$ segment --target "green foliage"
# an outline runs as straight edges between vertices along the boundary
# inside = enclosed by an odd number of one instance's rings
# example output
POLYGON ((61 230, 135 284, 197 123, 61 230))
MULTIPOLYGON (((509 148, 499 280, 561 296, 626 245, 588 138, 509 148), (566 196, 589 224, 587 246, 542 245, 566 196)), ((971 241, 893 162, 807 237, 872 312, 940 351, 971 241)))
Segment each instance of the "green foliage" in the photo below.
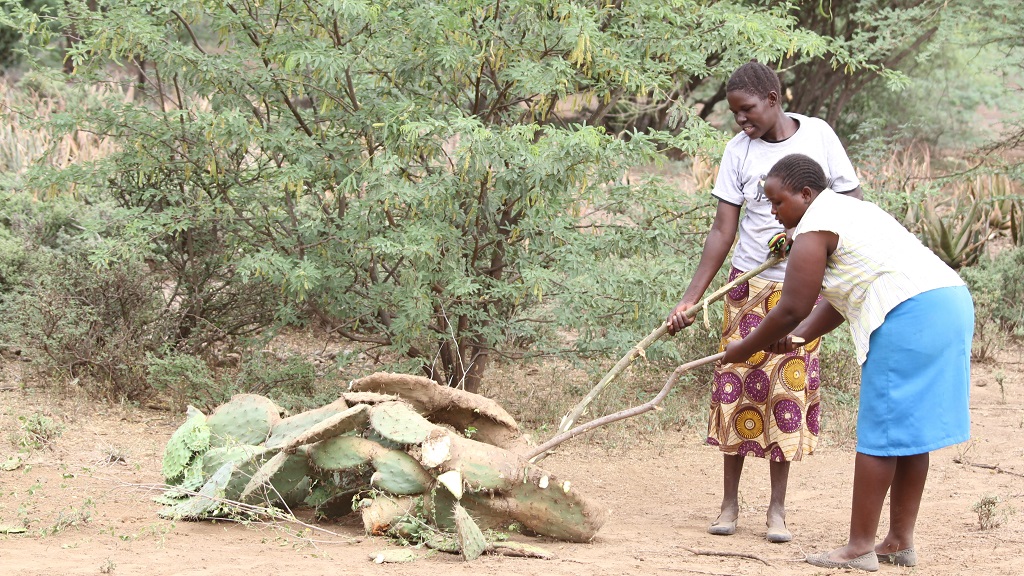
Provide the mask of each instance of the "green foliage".
POLYGON ((1008 517, 1015 513, 1015 509, 1010 505, 997 496, 988 495, 983 497, 972 506, 972 511, 978 514, 978 525, 981 530, 990 530, 1001 526, 1008 517))
POLYGON ((193 355, 175 353, 173 352, 161 355, 150 352, 146 358, 146 378, 148 385, 156 391, 170 395, 176 407, 183 408, 190 403, 207 404, 195 401, 201 398, 209 399, 218 398, 210 403, 211 407, 224 399, 218 397, 223 393, 220 386, 209 367, 202 359, 193 355))
MULTIPOLYGON (((16 64, 19 59, 16 49, 22 35, 18 30, 6 25, 0 24, 0 72, 16 64)), ((14 3, 29 11, 37 13, 45 10, 53 4, 53 0, 11 0, 0 5, 0 11, 8 14, 11 10, 9 4, 14 3)))
POLYGON ((152 279, 138 263, 129 261, 112 263, 108 266, 93 267, 74 255, 37 253, 32 276, 22 290, 4 299, 3 306, 8 336, 32 351, 40 369, 53 371, 68 378, 78 378, 98 395, 115 401, 144 398, 152 394, 145 380, 146 352, 159 347, 161 343, 153 337, 163 335, 161 311, 163 307, 152 284, 152 279))
POLYGON ((34 413, 28 416, 18 416, 18 423, 19 430, 16 435, 16 442, 19 449, 30 451, 50 447, 53 442, 62 435, 64 427, 48 416, 38 413, 34 413))
POLYGON ((960 274, 967 284, 974 300, 975 314, 975 337, 973 353, 976 358, 983 359, 990 357, 992 352, 1002 346, 1009 336, 1024 337, 1024 248, 1018 247, 1001 252, 994 257, 981 259, 977 265, 961 269, 960 274))
MULTIPOLYGON (((80 38, 67 52, 79 82, 124 80, 109 65, 130 58, 146 60, 146 102, 109 98, 102 106, 69 110, 52 121, 52 128, 111 135, 120 147, 107 158, 69 171, 31 172, 33 186, 61 189, 73 180, 85 197, 111 197, 121 209, 124 237, 98 249, 97 258, 110 262, 132 253, 152 254, 154 266, 170 280, 179 314, 176 349, 186 351, 258 330, 276 321, 302 322, 312 314, 353 342, 407 356, 439 381, 476 389, 490 356, 520 344, 542 353, 560 349, 565 330, 578 331, 583 347, 599 325, 616 326, 628 341, 649 328, 679 290, 660 285, 666 270, 682 271, 700 245, 684 218, 693 202, 660 181, 629 182, 627 168, 656 161, 664 148, 714 156, 723 138, 687 106, 665 106, 671 130, 618 138, 596 125, 607 109, 626 101, 671 101, 690 78, 723 77, 751 56, 773 61, 788 53, 817 56, 828 49, 823 38, 796 28, 784 5, 755 11, 741 5, 684 1, 551 3, 529 0, 485 4, 475 1, 311 4, 271 0, 238 12, 231 5, 187 0, 172 10, 137 1, 96 2, 98 11, 72 1, 30 37, 36 47, 54 41, 53 30, 75 28, 80 38)), ((16 11, 18 25, 27 33, 39 17, 16 11)))

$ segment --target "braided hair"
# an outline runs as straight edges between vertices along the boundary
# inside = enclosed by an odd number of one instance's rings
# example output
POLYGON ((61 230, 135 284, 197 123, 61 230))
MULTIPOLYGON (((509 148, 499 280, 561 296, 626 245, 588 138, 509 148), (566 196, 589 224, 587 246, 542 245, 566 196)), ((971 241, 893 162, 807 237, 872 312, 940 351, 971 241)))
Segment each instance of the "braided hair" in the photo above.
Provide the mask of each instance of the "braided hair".
POLYGON ((771 91, 781 94, 781 85, 778 75, 769 67, 752 59, 735 70, 728 80, 726 87, 727 92, 740 91, 765 100, 771 91))
POLYGON ((802 154, 790 154, 777 161, 767 174, 766 178, 777 177, 784 188, 791 191, 798 191, 807 186, 818 193, 828 186, 828 181, 820 164, 812 158, 802 154))

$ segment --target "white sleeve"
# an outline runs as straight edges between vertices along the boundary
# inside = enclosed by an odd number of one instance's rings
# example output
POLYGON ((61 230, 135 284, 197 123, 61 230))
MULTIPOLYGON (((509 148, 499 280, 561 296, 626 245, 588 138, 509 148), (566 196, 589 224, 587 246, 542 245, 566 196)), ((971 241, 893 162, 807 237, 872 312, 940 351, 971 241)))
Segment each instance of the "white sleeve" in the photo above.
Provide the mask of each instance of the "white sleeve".
POLYGON ((850 192, 859 186, 860 182, 850 159, 838 137, 830 126, 825 122, 821 120, 822 141, 827 159, 830 179, 829 187, 840 193, 850 192))
POLYGON ((712 194, 712 195, 728 203, 738 206, 743 206, 744 198, 740 184, 741 178, 740 171, 742 158, 738 153, 737 144, 743 134, 739 134, 728 142, 721 161, 712 194))

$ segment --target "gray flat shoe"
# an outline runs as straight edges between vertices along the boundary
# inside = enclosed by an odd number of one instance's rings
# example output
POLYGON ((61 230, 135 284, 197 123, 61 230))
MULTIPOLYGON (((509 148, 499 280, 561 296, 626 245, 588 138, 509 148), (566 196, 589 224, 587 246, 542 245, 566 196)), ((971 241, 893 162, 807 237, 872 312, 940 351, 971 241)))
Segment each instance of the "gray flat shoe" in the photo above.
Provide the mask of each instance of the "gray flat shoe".
POLYGON ((769 528, 766 534, 766 539, 772 543, 783 543, 790 542, 793 538, 792 533, 785 526, 782 528, 769 528))
POLYGON ((917 558, 916 551, 912 548, 905 549, 891 553, 877 553, 877 561, 898 566, 912 567, 917 565, 917 558))
POLYGON ((735 520, 728 522, 722 522, 717 520, 708 527, 707 532, 711 534, 724 536, 733 535, 736 531, 737 521, 735 520))
POLYGON ((873 551, 847 561, 833 561, 828 558, 829 552, 811 555, 806 556, 805 561, 815 566, 826 568, 849 569, 855 569, 872 572, 877 571, 879 567, 878 561, 878 557, 873 551))

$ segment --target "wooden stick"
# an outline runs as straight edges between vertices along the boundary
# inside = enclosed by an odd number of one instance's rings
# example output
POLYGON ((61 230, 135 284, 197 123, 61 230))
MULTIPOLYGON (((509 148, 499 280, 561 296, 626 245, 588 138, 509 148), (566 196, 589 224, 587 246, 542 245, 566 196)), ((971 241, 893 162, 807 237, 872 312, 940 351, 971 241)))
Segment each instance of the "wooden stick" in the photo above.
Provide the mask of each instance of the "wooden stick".
POLYGON ((676 368, 656 397, 647 403, 598 418, 559 434, 524 456, 532 462, 539 461, 542 456, 556 446, 569 439, 603 425, 647 412, 653 409, 664 400, 671 388, 676 384, 683 373, 693 368, 717 361, 724 357, 724 351, 682 365, 676 368))
MULTIPOLYGON (((645 349, 668 333, 668 323, 663 323, 631 349, 567 415, 563 417, 558 429, 560 433, 569 430, 593 400, 623 371, 639 356, 644 356, 645 349)), ((781 262, 784 256, 772 255, 766 262, 752 270, 745 273, 723 286, 699 304, 687 310, 684 314, 689 318, 693 318, 702 310, 706 310, 709 304, 716 301, 740 284, 781 262)))

